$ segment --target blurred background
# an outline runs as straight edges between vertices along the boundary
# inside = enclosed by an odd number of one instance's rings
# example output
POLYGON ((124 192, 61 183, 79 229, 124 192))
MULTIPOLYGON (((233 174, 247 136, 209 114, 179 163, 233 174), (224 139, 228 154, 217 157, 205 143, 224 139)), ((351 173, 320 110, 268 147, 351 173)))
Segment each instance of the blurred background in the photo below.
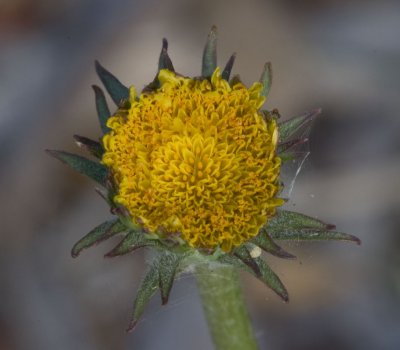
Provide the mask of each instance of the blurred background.
POLYGON ((258 79, 265 61, 272 61, 275 81, 265 108, 278 108, 284 119, 320 106, 324 113, 315 123, 310 142, 311 154, 298 177, 287 208, 310 214, 337 225, 338 230, 354 234, 362 239, 362 246, 345 243, 291 243, 283 245, 299 258, 295 261, 282 261, 270 256, 265 257, 287 286, 291 297, 290 304, 284 304, 269 290, 256 280, 243 275, 243 285, 261 350, 346 349, 400 349, 400 118, 399 114, 400 84, 400 1, 291 0, 206 1, 104 0, 0 0, 0 151, 1 227, 0 262, 0 350, 124 349, 157 350, 184 349, 207 350, 212 348, 193 277, 184 275, 174 286, 169 304, 161 308, 159 297, 155 297, 135 331, 127 336, 124 331, 129 319, 136 288, 146 267, 146 250, 114 260, 102 259, 116 241, 106 243, 84 252, 77 260, 70 257, 70 248, 82 236, 110 215, 105 204, 94 191, 92 183, 46 155, 42 150, 49 148, 77 151, 72 139, 73 133, 97 139, 100 134, 90 84, 99 84, 92 64, 96 58, 127 85, 133 84, 140 89, 154 77, 162 37, 168 37, 170 44, 170 55, 177 70, 186 75, 199 75, 202 50, 211 25, 216 24, 219 30, 219 64, 223 65, 233 51, 238 53, 234 69, 248 85, 258 79))

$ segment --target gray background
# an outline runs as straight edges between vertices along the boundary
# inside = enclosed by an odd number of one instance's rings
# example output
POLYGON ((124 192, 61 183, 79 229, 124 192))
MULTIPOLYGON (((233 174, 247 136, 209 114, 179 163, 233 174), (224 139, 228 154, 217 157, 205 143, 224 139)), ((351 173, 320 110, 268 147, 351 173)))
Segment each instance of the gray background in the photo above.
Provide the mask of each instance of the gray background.
POLYGON ((103 256, 117 241, 105 243, 74 260, 69 255, 72 244, 110 214, 91 183, 45 155, 45 147, 76 151, 71 136, 76 133, 97 139, 99 133, 90 84, 99 83, 94 71, 93 60, 98 59, 125 83, 141 88, 154 77, 162 37, 169 37, 171 57, 177 70, 186 75, 199 75, 202 48, 209 28, 215 23, 219 29, 219 61, 222 66, 234 50, 239 54, 234 69, 248 85, 259 78, 264 61, 271 60, 274 68, 274 83, 266 108, 279 108, 284 119, 319 106, 323 109, 322 117, 316 122, 311 137, 311 154, 296 182, 288 207, 337 224, 338 229, 359 236, 363 242, 362 246, 340 243, 285 244, 286 248, 298 256, 298 261, 281 261, 270 256, 265 257, 285 283, 292 297, 289 304, 282 304, 275 295, 254 279, 243 275, 243 286, 261 349, 400 349, 400 232, 399 183, 400 3, 396 1, 341 0, 229 1, 175 1, 3 0, 0 4, 0 184, 1 191, 0 298, 0 349, 97 349, 164 349, 212 349, 193 278, 187 275, 175 284, 169 305, 161 308, 158 296, 154 298, 134 333, 126 336, 124 329, 128 322, 135 290, 150 258, 145 251, 114 260, 104 260, 103 256))

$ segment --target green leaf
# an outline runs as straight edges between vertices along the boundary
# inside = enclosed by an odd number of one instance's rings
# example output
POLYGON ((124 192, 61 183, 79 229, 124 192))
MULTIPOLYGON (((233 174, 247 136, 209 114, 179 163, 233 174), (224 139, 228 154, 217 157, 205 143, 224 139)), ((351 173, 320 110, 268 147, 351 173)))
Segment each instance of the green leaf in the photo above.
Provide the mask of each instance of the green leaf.
POLYGON ((105 186, 108 175, 108 171, 106 167, 102 164, 98 163, 77 155, 62 151, 52 150, 46 150, 47 153, 52 156, 64 163, 68 165, 72 168, 80 173, 85 175, 97 182, 103 186, 105 186))
POLYGON ((270 288, 279 296, 281 297, 283 301, 288 302, 289 298, 288 293, 285 287, 279 278, 272 270, 267 264, 265 261, 260 258, 256 258, 253 260, 255 260, 261 272, 261 277, 259 277, 260 280, 270 288))
POLYGON ((101 159, 104 152, 102 145, 98 142, 82 136, 77 135, 73 135, 74 139, 76 143, 79 147, 84 149, 86 150, 95 157, 99 159, 101 159))
POLYGON ((158 288, 159 284, 159 269, 160 265, 158 259, 156 259, 151 266, 142 282, 138 289, 138 291, 134 303, 133 311, 130 323, 127 329, 128 332, 132 331, 135 327, 139 319, 143 313, 146 306, 152 297, 156 292, 158 288))
POLYGON ((217 66, 217 55, 216 51, 217 35, 217 30, 216 26, 213 26, 208 36, 207 42, 204 49, 203 53, 202 64, 202 77, 208 78, 211 77, 217 66))
POLYGON ((175 72, 175 70, 171 60, 168 54, 168 43, 167 39, 163 38, 162 50, 161 51, 159 58, 158 70, 160 71, 162 69, 167 69, 173 72, 175 72))
POLYGON ((303 214, 295 212, 283 210, 278 210, 275 216, 269 219, 268 223, 262 228, 267 231, 269 235, 273 238, 272 233, 294 230, 299 229, 311 229, 326 230, 330 230, 335 228, 335 226, 330 224, 325 223, 319 220, 303 214))
POLYGON ((279 141, 280 143, 288 141, 289 139, 301 129, 309 129, 311 126, 311 122, 321 113, 321 109, 317 109, 306 113, 300 116, 295 117, 283 122, 278 124, 279 136, 279 141))
POLYGON ((342 241, 348 241, 353 242, 359 245, 361 244, 361 240, 357 237, 353 235, 348 234, 335 231, 320 230, 314 229, 295 229, 293 230, 289 229, 284 231, 274 232, 270 233, 271 237, 277 240, 286 240, 309 241, 329 240, 342 241))
POLYGON ((105 134, 109 132, 110 130, 106 125, 109 118, 111 114, 107 104, 105 96, 101 88, 96 85, 92 85, 95 95, 96 110, 97 110, 98 117, 102 131, 105 134))
POLYGON ((105 257, 114 257, 123 255, 131 252, 142 247, 149 246, 155 246, 159 245, 157 240, 147 239, 143 231, 130 230, 124 238, 118 245, 105 255, 105 257))
POLYGON ((161 293, 162 304, 164 305, 167 304, 172 286, 177 272, 177 269, 182 258, 183 258, 183 254, 175 254, 168 251, 164 251, 161 255, 159 263, 159 285, 161 293))
POLYGON ((236 53, 233 53, 229 59, 222 73, 222 79, 224 79, 227 81, 229 81, 231 72, 233 67, 234 62, 236 57, 236 53))
POLYGON ((113 75, 108 71, 96 60, 95 63, 95 68, 98 75, 100 79, 116 105, 120 106, 122 102, 129 99, 129 89, 125 86, 113 75))
POLYGON ((73 246, 71 253, 72 257, 76 258, 81 252, 81 251, 99 243, 119 233, 123 232, 126 228, 119 220, 118 218, 112 220, 104 222, 95 228, 86 235, 73 246))
POLYGON ((266 252, 278 257, 288 259, 293 259, 297 258, 293 255, 287 252, 275 243, 264 228, 262 228, 259 233, 256 237, 252 239, 252 243, 253 243, 262 249, 266 252))
POLYGON ((264 67, 260 80, 263 86, 263 88, 260 93, 261 96, 267 97, 270 91, 272 83, 272 67, 270 62, 267 62, 264 66, 264 67))

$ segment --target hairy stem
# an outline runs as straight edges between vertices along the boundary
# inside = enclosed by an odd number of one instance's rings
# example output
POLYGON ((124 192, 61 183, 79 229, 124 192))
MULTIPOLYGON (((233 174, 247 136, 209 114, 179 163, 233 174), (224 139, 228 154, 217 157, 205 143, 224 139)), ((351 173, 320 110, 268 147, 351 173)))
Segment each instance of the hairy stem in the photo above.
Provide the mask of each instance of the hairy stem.
POLYGON ((205 314, 216 350, 257 350, 257 346, 239 284, 239 277, 237 272, 234 267, 223 265, 218 266, 203 264, 196 267, 196 276, 205 314))

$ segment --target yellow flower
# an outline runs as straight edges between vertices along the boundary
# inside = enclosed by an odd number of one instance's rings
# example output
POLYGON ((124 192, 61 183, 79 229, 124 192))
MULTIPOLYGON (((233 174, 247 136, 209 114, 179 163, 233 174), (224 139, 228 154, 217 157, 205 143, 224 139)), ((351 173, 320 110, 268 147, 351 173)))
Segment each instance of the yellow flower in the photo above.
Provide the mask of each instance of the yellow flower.
POLYGON ((261 94, 262 84, 256 83, 248 89, 241 82, 236 82, 231 86, 221 75, 218 67, 210 79, 194 79, 182 77, 166 69, 160 70, 158 77, 160 85, 156 90, 143 92, 138 98, 134 88, 130 88, 130 107, 128 111, 120 110, 108 120, 107 126, 112 130, 103 137, 104 153, 102 162, 111 169, 119 191, 113 200, 127 209, 133 222, 162 238, 180 237, 192 247, 211 249, 220 247, 227 252, 258 234, 259 230, 276 211, 276 207, 283 204, 283 200, 276 197, 280 187, 278 179, 282 160, 276 155, 278 136, 277 123, 271 119, 264 119, 259 111, 265 99, 261 94))
MULTIPOLYGON (((148 247, 156 254, 137 292, 128 331, 135 327, 151 297, 159 290, 163 304, 167 303, 174 280, 184 272, 195 271, 206 314, 214 339, 219 325, 227 316, 225 307, 242 303, 235 271, 240 269, 252 274, 287 302, 289 297, 285 286, 260 255, 262 250, 277 257, 291 259, 296 257, 280 247, 275 241, 286 240, 340 240, 361 243, 357 237, 333 230, 335 226, 302 214, 277 208, 285 202, 277 196, 283 185, 279 180, 282 162, 304 160, 306 153, 298 150, 308 141, 307 135, 313 121, 321 110, 315 110, 279 123, 277 110, 260 110, 271 87, 272 77, 271 63, 266 62, 260 81, 247 89, 236 76, 229 80, 236 54, 230 57, 221 74, 217 65, 216 30, 213 26, 203 52, 201 78, 187 78, 176 73, 168 52, 168 42, 164 38, 158 64, 157 75, 138 96, 134 87, 128 88, 96 61, 96 72, 118 109, 112 116, 103 91, 99 86, 93 86, 98 117, 103 134, 103 144, 82 136, 74 135, 76 143, 87 150, 95 159, 90 159, 64 151, 48 150, 49 154, 103 186, 97 191, 109 204, 114 217, 96 226, 73 246, 71 253, 75 258, 85 249, 117 235, 122 239, 105 257, 115 257, 130 253, 139 248, 148 247), (223 317, 215 322, 215 307, 223 317), (209 298, 211 289, 217 291, 209 298)), ((256 346, 246 325, 247 321, 241 318, 231 330, 239 332, 245 348, 256 346)), ((230 335, 221 333, 217 337, 223 340, 223 348, 231 348, 225 341, 230 335)), ((230 318, 246 314, 234 311, 230 318)))

